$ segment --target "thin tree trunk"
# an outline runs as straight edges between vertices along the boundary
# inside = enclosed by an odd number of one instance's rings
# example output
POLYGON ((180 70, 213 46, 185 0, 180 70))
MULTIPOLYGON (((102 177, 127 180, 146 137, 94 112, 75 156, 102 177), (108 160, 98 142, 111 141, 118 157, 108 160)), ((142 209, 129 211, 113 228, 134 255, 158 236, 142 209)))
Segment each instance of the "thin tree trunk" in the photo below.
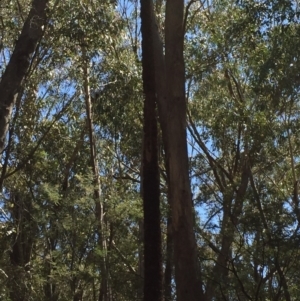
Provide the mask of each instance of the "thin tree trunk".
POLYGON ((103 219, 104 215, 104 211, 103 204, 101 198, 101 185, 99 176, 97 155, 96 154, 96 148, 94 130, 93 124, 92 107, 89 79, 89 75, 88 58, 87 58, 85 46, 83 41, 82 47, 83 57, 83 64, 84 86, 85 99, 86 107, 87 123, 89 136, 90 150, 90 157, 92 170, 94 178, 94 183, 95 187, 94 191, 94 195, 96 206, 96 217, 98 225, 99 245, 100 249, 102 252, 102 257, 100 269, 101 269, 101 282, 99 296, 98 301, 108 301, 108 275, 106 261, 106 250, 107 252, 106 240, 104 236, 104 223, 103 219))
POLYGON ((155 70, 153 62, 154 61, 153 40, 151 29, 152 25, 149 16, 149 5, 152 0, 141 0, 141 28, 143 40, 142 41, 142 59, 143 73, 144 105, 143 146, 142 189, 143 197, 144 219, 144 301, 162 301, 162 266, 161 243, 160 214, 160 186, 158 156, 158 136, 156 110, 157 95, 155 83, 155 70))
POLYGON ((218 253, 215 265, 213 268, 211 277, 207 284, 206 296, 206 300, 214 300, 214 298, 220 298, 220 291, 224 290, 226 295, 226 290, 228 282, 228 262, 230 259, 230 251, 234 238, 235 229, 230 219, 230 214, 232 202, 232 196, 230 195, 224 197, 223 206, 223 217, 221 229, 220 233, 222 238, 220 252, 218 253))
POLYGON ((82 284, 77 285, 76 281, 75 280, 74 286, 73 297, 73 301, 83 301, 83 295, 84 291, 82 285, 82 284))
POLYGON ((26 196, 22 196, 20 192, 12 192, 12 200, 13 208, 11 213, 17 232, 13 236, 14 240, 12 246, 10 256, 11 269, 9 272, 10 276, 10 280, 8 284, 10 293, 10 299, 13 301, 25 301, 30 299, 30 288, 26 284, 26 280, 28 280, 28 270, 30 269, 30 265, 29 265, 32 253, 32 249, 34 244, 34 240, 36 233, 36 225, 32 218, 32 204, 31 199, 26 196))
POLYGON ((285 298, 286 301, 291 301, 291 297, 289 291, 289 289, 286 278, 281 268, 277 257, 275 257, 275 266, 277 271, 279 275, 280 283, 280 285, 282 285, 285 298))
POLYGON ((56 225, 55 221, 50 220, 50 226, 53 232, 53 233, 47 240, 47 247, 45 251, 45 255, 44 256, 50 257, 45 263, 45 265, 47 273, 47 280, 45 284, 44 285, 44 293, 45 295, 44 300, 47 301, 57 301, 59 297, 59 293, 57 289, 56 283, 53 282, 52 276, 53 256, 53 252, 55 252, 57 243, 56 241, 57 239, 56 235, 57 233, 56 225))
POLYGON ((43 26, 46 20, 46 9, 48 0, 33 0, 32 7, 26 20, 9 62, 1 79, 0 86, 0 152, 2 152, 4 148, 6 136, 14 104, 21 87, 23 81, 30 65, 31 57, 35 50, 37 44, 43 35, 44 31, 43 26))
POLYGON ((172 228, 172 220, 170 215, 167 220, 167 231, 166 252, 165 270, 164 277, 164 301, 171 301, 172 299, 172 284, 171 286, 172 280, 173 260, 173 249, 172 228))
POLYGON ((243 170, 241 176, 240 184, 236 192, 234 205, 233 206, 234 192, 228 194, 224 193, 223 210, 223 219, 221 229, 221 236, 222 238, 220 251, 217 257, 216 263, 213 269, 212 274, 212 278, 208 281, 206 293, 206 301, 212 301, 216 295, 216 291, 215 287, 217 286, 226 293, 226 290, 228 282, 228 271, 229 271, 227 266, 230 259, 230 253, 234 239, 235 232, 242 212, 243 202, 247 190, 249 179, 249 172, 248 163, 246 160, 242 166, 243 170))
MULTIPOLYGON (((50 255, 50 260, 46 262, 47 276, 47 280, 44 286, 45 300, 50 301, 56 301, 59 297, 59 293, 56 288, 56 284, 51 280, 52 272, 52 264, 51 260, 53 260, 52 254, 56 249, 57 242, 58 236, 57 234, 58 232, 56 220, 51 219, 50 220, 51 233, 49 238, 47 241, 48 246, 45 253, 45 257, 50 255)), ((84 127, 80 135, 73 151, 70 157, 65 166, 64 177, 62 183, 62 193, 63 197, 66 197, 69 184, 70 171, 72 167, 76 161, 79 151, 83 144, 84 140, 84 135, 86 131, 86 127, 84 127)), ((60 210, 60 205, 55 205, 54 208, 55 215, 57 215, 60 210)), ((72 288, 72 291, 76 292, 76 286, 74 283, 74 288, 72 288)), ((74 292, 74 299, 76 294, 74 292)))

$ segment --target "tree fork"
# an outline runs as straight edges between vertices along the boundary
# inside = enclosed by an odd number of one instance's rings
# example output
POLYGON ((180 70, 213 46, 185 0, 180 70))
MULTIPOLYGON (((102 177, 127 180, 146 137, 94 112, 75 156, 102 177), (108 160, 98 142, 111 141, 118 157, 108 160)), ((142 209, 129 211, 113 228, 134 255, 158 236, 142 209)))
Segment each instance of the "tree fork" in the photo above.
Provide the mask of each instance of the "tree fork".
POLYGON ((198 266, 197 259, 197 249, 193 225, 193 214, 191 192, 188 169, 188 161, 186 129, 186 112, 187 114, 185 95, 185 76, 183 52, 184 34, 184 0, 167 0, 166 6, 165 47, 165 57, 163 54, 163 44, 160 37, 153 7, 152 1, 145 1, 147 5, 142 12, 142 16, 149 22, 147 31, 142 32, 143 37, 152 38, 153 51, 151 64, 154 65, 155 77, 155 86, 157 95, 159 121, 161 126, 164 148, 166 153, 165 157, 168 179, 168 197, 170 201, 172 213, 172 222, 174 246, 174 253, 175 275, 177 298, 178 301, 203 301, 204 299, 202 288, 201 272, 198 266))

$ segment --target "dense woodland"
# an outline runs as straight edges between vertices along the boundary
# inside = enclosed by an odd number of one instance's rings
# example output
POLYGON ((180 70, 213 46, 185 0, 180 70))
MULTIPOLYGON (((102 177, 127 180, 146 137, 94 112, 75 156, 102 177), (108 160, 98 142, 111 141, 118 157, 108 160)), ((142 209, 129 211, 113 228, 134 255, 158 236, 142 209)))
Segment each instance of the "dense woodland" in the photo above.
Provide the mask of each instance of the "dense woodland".
POLYGON ((0 300, 5 301, 172 301, 300 301, 300 71, 300 8, 297 0, 63 0, 0 0, 0 300))

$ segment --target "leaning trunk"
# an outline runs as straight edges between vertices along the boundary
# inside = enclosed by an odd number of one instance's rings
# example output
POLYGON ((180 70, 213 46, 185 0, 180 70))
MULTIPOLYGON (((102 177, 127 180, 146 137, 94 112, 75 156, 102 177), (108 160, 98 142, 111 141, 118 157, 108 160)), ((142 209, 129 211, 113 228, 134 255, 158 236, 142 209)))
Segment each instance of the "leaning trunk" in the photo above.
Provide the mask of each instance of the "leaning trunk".
POLYGON ((9 62, 1 79, 0 86, 0 153, 4 150, 5 140, 8 129, 9 122, 16 98, 19 92, 23 81, 29 68, 32 55, 34 52, 37 44, 44 32, 43 28, 46 18, 46 9, 48 0, 33 0, 31 9, 25 22, 21 33, 16 43, 16 45, 9 62))

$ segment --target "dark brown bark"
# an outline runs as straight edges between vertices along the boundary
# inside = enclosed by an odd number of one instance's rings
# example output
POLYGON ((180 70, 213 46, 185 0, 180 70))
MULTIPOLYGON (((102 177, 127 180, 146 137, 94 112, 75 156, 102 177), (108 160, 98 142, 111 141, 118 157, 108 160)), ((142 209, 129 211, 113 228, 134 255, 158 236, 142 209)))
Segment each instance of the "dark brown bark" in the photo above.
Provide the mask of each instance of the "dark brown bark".
POLYGON ((11 199, 13 205, 13 209, 11 213, 15 226, 18 230, 14 233, 13 238, 12 250, 10 254, 11 269, 9 273, 10 275, 9 287, 10 293, 10 299, 13 301, 24 301, 29 299, 30 289, 26 284, 26 279, 28 276, 29 265, 31 257, 36 231, 36 226, 32 218, 32 204, 31 199, 24 196, 23 198, 19 192, 14 192, 11 199))
POLYGON ((183 16, 184 0, 168 0, 166 8, 166 46, 165 50, 166 54, 165 59, 163 53, 163 44, 160 39, 159 33, 154 14, 152 1, 150 1, 147 11, 148 16, 151 20, 151 26, 146 34, 151 33, 153 40, 153 44, 156 86, 158 102, 159 121, 161 126, 166 159, 166 164, 168 179, 168 196, 171 206, 172 214, 174 250, 175 277, 177 297, 177 301, 203 301, 203 296, 200 271, 197 262, 197 252, 195 236, 193 226, 193 215, 191 194, 188 170, 188 162, 186 134, 186 112, 185 89, 184 67, 183 52, 183 16))
POLYGON ((26 20, 9 62, 3 75, 0 84, 0 152, 2 152, 4 148, 6 135, 14 104, 21 87, 23 81, 30 65, 30 61, 38 42, 44 33, 43 26, 46 20, 46 9, 48 0, 33 0, 32 7, 26 20))
POLYGON ((139 222, 139 251, 138 249, 139 255, 138 275, 139 277, 138 281, 137 298, 138 300, 142 300, 143 296, 144 288, 144 282, 143 284, 144 276, 144 250, 143 246, 144 242, 144 221, 141 219, 139 222))
POLYGON ((286 301, 291 301, 291 297, 289 291, 289 289, 285 275, 283 272, 282 268, 281 268, 277 257, 275 257, 275 266, 277 271, 279 275, 280 283, 280 285, 281 287, 282 285, 285 298, 286 301))
POLYGON ((142 184, 144 219, 144 301, 162 301, 162 269, 161 246, 160 211, 160 185, 158 159, 158 137, 156 111, 157 94, 155 83, 154 53, 153 48, 152 24, 149 12, 152 0, 141 0, 141 16, 142 46, 143 58, 142 56, 143 76, 144 102, 143 148, 142 184))
POLYGON ((79 280, 77 276, 73 276, 72 278, 73 278, 71 282, 71 289, 73 296, 73 301, 82 301, 83 299, 83 295, 84 291, 80 280, 79 280))
POLYGON ((50 221, 50 227, 54 230, 52 235, 47 239, 47 247, 45 251, 45 258, 48 257, 50 258, 45 262, 45 270, 47 274, 47 280, 44 286, 45 301, 57 301, 59 297, 59 293, 57 289, 56 283, 53 282, 52 275, 53 259, 52 255, 54 251, 55 252, 57 244, 57 239, 56 235, 57 231, 56 226, 56 222, 51 220, 50 221))
POLYGON ((167 231, 166 252, 165 268, 164 277, 164 301, 171 301, 172 299, 172 287, 171 283, 172 283, 173 262, 173 249, 172 228, 172 220, 170 215, 167 220, 167 231))
POLYGON ((16 124, 16 122, 19 116, 21 103, 21 99, 23 95, 23 88, 18 95, 16 99, 15 111, 11 126, 8 132, 8 141, 7 146, 3 155, 3 162, 1 174, 0 179, 0 190, 2 190, 3 185, 6 174, 8 169, 8 165, 10 157, 11 152, 13 148, 13 136, 15 132, 16 124))

